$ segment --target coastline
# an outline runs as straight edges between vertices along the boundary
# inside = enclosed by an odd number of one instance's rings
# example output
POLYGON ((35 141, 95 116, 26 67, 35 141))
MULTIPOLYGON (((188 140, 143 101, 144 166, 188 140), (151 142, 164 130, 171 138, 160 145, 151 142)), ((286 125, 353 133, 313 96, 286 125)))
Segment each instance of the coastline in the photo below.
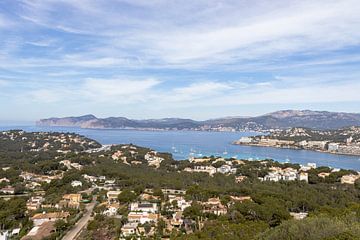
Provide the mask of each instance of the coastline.
POLYGON ((269 132, 269 130, 245 130, 247 129, 239 130, 228 130, 206 129, 195 129, 197 128, 192 129, 184 128, 185 129, 167 128, 141 128, 123 127, 119 128, 101 127, 88 127, 69 125, 48 125, 36 124, 31 126, 37 127, 52 128, 52 127, 57 128, 73 128, 89 130, 127 130, 142 131, 159 132, 174 131, 185 132, 189 131, 204 132, 212 132, 241 133, 256 133, 265 134, 269 132))
POLYGON ((360 154, 341 153, 330 151, 321 150, 317 149, 305 149, 297 147, 287 146, 288 147, 278 146, 270 146, 251 143, 245 143, 247 144, 241 143, 236 143, 236 141, 235 141, 231 144, 233 145, 246 146, 259 147, 263 147, 279 149, 284 149, 299 150, 315 152, 323 153, 342 156, 352 156, 356 157, 359 156, 360 158, 360 154))

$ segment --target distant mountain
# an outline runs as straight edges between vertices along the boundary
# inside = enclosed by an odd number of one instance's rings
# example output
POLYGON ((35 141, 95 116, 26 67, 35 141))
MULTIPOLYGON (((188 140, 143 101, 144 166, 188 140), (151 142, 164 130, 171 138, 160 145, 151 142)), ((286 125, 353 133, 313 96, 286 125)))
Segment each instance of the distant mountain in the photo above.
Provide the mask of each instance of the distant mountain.
POLYGON ((122 117, 97 118, 92 115, 84 115, 86 116, 74 117, 55 118, 43 119, 39 120, 36 124, 40 126, 68 126, 86 128, 117 128, 124 129, 128 128, 149 129, 191 129, 199 127, 200 125, 199 123, 193 120, 189 119, 171 118, 157 119, 135 120, 122 117))
POLYGON ((303 110, 283 110, 255 117, 228 117, 203 121, 197 121, 189 119, 173 118, 155 119, 137 120, 120 117, 98 118, 93 115, 88 115, 77 117, 70 117, 42 119, 36 123, 40 126, 68 126, 86 128, 102 128, 125 129, 176 129, 181 130, 185 129, 217 131, 257 131, 273 129, 283 129, 295 127, 300 127, 318 129, 335 129, 352 126, 360 126, 360 114, 336 112, 317 111, 303 110))

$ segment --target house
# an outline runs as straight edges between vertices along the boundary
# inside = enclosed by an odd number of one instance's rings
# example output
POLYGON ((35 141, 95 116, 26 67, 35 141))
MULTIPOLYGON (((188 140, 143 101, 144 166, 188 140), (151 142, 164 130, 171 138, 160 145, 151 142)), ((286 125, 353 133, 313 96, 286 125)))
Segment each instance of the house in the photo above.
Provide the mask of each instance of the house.
POLYGON ((62 196, 64 197, 63 198, 59 203, 59 207, 62 208, 79 208, 82 200, 82 198, 81 194, 66 194, 62 196))
POLYGON ((191 163, 199 163, 208 162, 212 159, 210 158, 198 158, 190 157, 189 160, 191 163))
POLYGON ((308 146, 308 142, 305 140, 298 142, 298 145, 303 148, 307 147, 308 146))
POLYGON ((237 142, 241 144, 248 144, 253 142, 251 141, 253 141, 251 137, 241 137, 237 142))
POLYGON ((186 191, 185 190, 171 189, 161 189, 163 193, 163 194, 168 195, 168 194, 179 195, 185 195, 186 193, 186 191))
POLYGON ((26 205, 28 210, 33 211, 34 211, 40 208, 42 203, 44 200, 45 199, 41 196, 34 196, 32 197, 28 200, 26 205))
POLYGON ((230 196, 231 201, 236 202, 252 201, 252 198, 249 196, 230 196))
POLYGON ((40 189, 41 185, 40 183, 34 182, 28 182, 30 183, 26 183, 25 187, 29 189, 33 189, 32 190, 36 189, 40 189))
POLYGON ((109 202, 116 201, 118 200, 118 195, 122 192, 118 190, 112 190, 107 192, 107 197, 109 202))
POLYGON ((80 181, 75 180, 71 182, 71 186, 74 187, 82 187, 82 182, 80 181))
POLYGON ((308 173, 304 172, 300 172, 297 176, 297 178, 299 181, 303 181, 308 182, 308 173))
POLYGON ((160 198, 159 196, 155 196, 151 194, 145 193, 144 193, 140 195, 140 199, 143 201, 154 200, 159 200, 160 198))
POLYGON ((306 212, 302 212, 298 213, 294 212, 290 212, 290 215, 296 220, 301 220, 307 217, 308 215, 308 213, 306 212))
POLYGON ((341 177, 341 183, 344 184, 354 184, 357 179, 360 179, 360 175, 348 174, 350 175, 345 175, 341 177))
POLYGON ((170 222, 172 226, 178 227, 182 225, 183 223, 183 213, 182 211, 178 211, 174 213, 170 222))
POLYGON ((207 202, 203 203, 202 202, 203 208, 203 212, 207 213, 211 213, 217 215, 223 215, 227 213, 227 210, 225 206, 221 204, 220 199, 218 198, 209 198, 207 202))
POLYGON ((157 152, 153 151, 149 151, 151 152, 146 153, 144 157, 144 159, 148 162, 149 166, 154 166, 158 168, 163 160, 165 159, 163 158, 162 158, 158 156, 157 157, 157 152))
POLYGON ((307 167, 308 166, 314 169, 318 167, 317 166, 316 163, 307 163, 307 167))
POLYGON ((266 181, 270 181, 279 182, 277 181, 281 180, 281 175, 279 173, 275 172, 271 172, 269 173, 265 176, 264 176, 263 180, 266 181))
POLYGON ((194 166, 194 169, 191 171, 201 173, 207 173, 211 176, 216 173, 216 168, 212 166, 194 166))
POLYGON ((316 149, 320 149, 321 150, 325 149, 327 142, 328 141, 308 141, 308 148, 316 149))
POLYGON ((123 238, 124 239, 131 236, 136 235, 137 227, 138 224, 136 223, 128 223, 124 225, 123 225, 121 229, 121 235, 123 238))
POLYGON ((143 212, 130 212, 127 217, 128 221, 131 223, 138 223, 143 224, 147 222, 157 222, 158 218, 158 215, 153 213, 143 212))
POLYGON ((71 169, 71 161, 69 160, 63 160, 58 163, 65 165, 63 166, 65 166, 69 169, 71 169))
POLYGON ((292 168, 285 168, 287 169, 283 169, 283 171, 279 173, 282 174, 282 180, 289 181, 293 181, 297 179, 297 175, 298 175, 296 170, 292 168))
POLYGON ((307 173, 297 173, 299 172, 295 169, 291 168, 282 169, 277 167, 271 167, 270 169, 271 171, 262 179, 260 180, 268 181, 272 181, 277 182, 281 180, 286 181, 293 181, 298 180, 303 181, 307 181, 308 177, 307 173))
POLYGON ((116 181, 116 180, 113 179, 109 180, 111 179, 105 181, 106 186, 107 185, 114 185, 116 181))
POLYGON ((329 143, 328 146, 328 151, 334 152, 338 151, 339 147, 339 144, 337 143, 329 143))
POLYGON ((318 177, 320 177, 324 179, 330 175, 330 173, 326 172, 320 172, 318 175, 318 177))
POLYGON ((156 213, 158 211, 158 207, 156 203, 144 202, 135 202, 130 204, 130 210, 136 212, 141 212, 156 213))
POLYGON ((21 238, 21 240, 40 240, 44 239, 48 237, 53 233, 55 232, 54 222, 52 221, 48 222, 44 222, 41 224, 32 228, 28 233, 27 235, 21 238))
POLYGON ((72 163, 70 164, 72 168, 79 170, 82 170, 83 168, 83 166, 81 164, 77 163, 72 163))
POLYGON ((316 167, 316 163, 307 163, 307 165, 303 166, 305 165, 301 165, 300 169, 298 170, 303 171, 305 172, 308 171, 312 169, 315 169, 316 167))
POLYGON ((182 211, 186 210, 184 209, 191 206, 191 201, 186 201, 184 197, 180 196, 170 195, 168 195, 168 200, 172 205, 174 201, 175 202, 177 203, 177 208, 181 210, 182 211))
POLYGON ((238 183, 240 183, 244 181, 247 177, 245 176, 236 176, 235 178, 235 182, 238 183))
POLYGON ((3 240, 14 239, 12 238, 18 236, 20 232, 20 228, 16 228, 12 230, 0 230, 0 240, 3 240))
POLYGON ((0 180, 0 184, 1 183, 5 182, 8 183, 11 181, 9 179, 5 178, 1 178, 0 180))
POLYGON ((39 226, 45 222, 54 222, 61 219, 64 220, 65 220, 70 216, 69 212, 52 212, 48 213, 42 212, 44 213, 40 213, 36 214, 31 218, 34 224, 34 226, 39 226))
POLYGON ((120 206, 118 203, 112 203, 107 205, 107 209, 103 212, 104 215, 109 216, 116 216, 117 214, 117 212, 120 206))
POLYGON ((123 152, 122 151, 118 151, 114 153, 113 152, 112 158, 115 162, 116 161, 123 155, 123 152))
POLYGON ((88 174, 85 174, 81 175, 85 178, 84 179, 90 182, 94 182, 98 181, 98 178, 94 176, 86 175, 88 174))
POLYGON ((15 192, 15 188, 10 186, 6 186, 6 187, 0 189, 0 193, 1 192, 4 194, 14 194, 15 192))
POLYGON ((215 170, 219 173, 226 174, 235 174, 236 172, 236 168, 232 168, 231 166, 224 164, 226 165, 223 165, 215 170))

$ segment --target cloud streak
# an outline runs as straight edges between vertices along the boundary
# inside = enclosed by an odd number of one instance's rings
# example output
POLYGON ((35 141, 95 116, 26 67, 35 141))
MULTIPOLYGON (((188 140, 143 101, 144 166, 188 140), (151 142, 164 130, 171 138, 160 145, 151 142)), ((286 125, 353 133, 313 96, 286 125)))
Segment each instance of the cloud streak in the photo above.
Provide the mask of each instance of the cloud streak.
MULTIPOLYGON (((264 0, 248 1, 204 1, 173 1, 111 0, 107 1, 87 0, 76 1, 68 0, 21 0, 0 4, 0 75, 7 83, 0 86, 6 93, 17 97, 11 100, 14 109, 20 109, 26 102, 33 103, 33 108, 42 108, 45 115, 47 105, 56 106, 59 112, 66 111, 66 106, 74 107, 74 116, 78 109, 96 109, 111 113, 120 106, 126 110, 125 115, 135 112, 140 115, 145 111, 161 110, 171 116, 175 108, 196 108, 218 106, 217 115, 228 115, 245 105, 262 104, 327 103, 330 107, 332 102, 360 102, 354 90, 359 89, 360 67, 360 6, 357 0, 301 1, 264 0), (227 107, 227 112, 221 112, 227 107)), ((11 101, 4 97, 0 100, 4 106, 11 101)))

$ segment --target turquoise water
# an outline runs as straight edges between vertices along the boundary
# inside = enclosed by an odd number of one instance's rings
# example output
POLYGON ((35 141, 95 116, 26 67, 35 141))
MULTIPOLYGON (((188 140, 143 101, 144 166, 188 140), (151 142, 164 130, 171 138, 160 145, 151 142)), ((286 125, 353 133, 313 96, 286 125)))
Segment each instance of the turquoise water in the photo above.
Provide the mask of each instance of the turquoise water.
POLYGON ((172 153, 174 158, 178 160, 187 159, 191 155, 198 157, 213 155, 219 156, 258 160, 260 159, 269 158, 282 162, 287 162, 305 164, 310 162, 314 162, 319 166, 329 166, 333 167, 360 170, 360 156, 352 156, 336 155, 302 150, 280 149, 274 148, 232 145, 231 143, 243 136, 250 136, 258 133, 245 132, 247 133, 235 132, 209 132, 187 131, 148 131, 126 130, 83 129, 79 128, 57 127, 18 126, 17 126, 5 126, 0 128, 1 130, 18 129, 22 129, 26 131, 49 131, 74 132, 96 140, 103 144, 112 144, 131 143, 142 146, 151 148, 158 151, 172 153))

